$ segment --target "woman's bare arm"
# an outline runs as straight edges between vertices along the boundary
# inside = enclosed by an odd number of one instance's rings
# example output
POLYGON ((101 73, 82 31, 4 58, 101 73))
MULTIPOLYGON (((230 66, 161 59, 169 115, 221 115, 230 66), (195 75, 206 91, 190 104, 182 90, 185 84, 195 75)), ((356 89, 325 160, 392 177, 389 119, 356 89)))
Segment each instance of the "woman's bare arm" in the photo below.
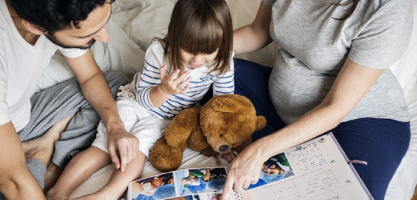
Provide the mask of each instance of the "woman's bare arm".
POLYGON ((260 49, 264 47, 272 41, 269 32, 269 28, 271 20, 271 10, 267 7, 261 2, 260 6, 255 19, 251 24, 244 26, 234 31, 233 48, 237 55, 251 52, 260 49))

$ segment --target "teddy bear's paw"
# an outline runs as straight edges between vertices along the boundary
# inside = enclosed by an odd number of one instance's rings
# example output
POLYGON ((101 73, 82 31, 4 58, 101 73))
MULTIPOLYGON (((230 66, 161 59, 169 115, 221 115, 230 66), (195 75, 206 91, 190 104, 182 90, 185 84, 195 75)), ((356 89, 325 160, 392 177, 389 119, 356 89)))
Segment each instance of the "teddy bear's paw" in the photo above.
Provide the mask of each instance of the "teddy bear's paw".
POLYGON ((216 153, 211 147, 207 147, 207 148, 201 151, 200 153, 204 155, 204 156, 211 157, 215 156, 216 154, 216 153))
POLYGON ((177 169, 181 164, 183 156, 183 152, 179 149, 175 148, 172 147, 167 144, 164 138, 160 138, 155 144, 152 148, 149 155, 149 159, 152 165, 157 169, 161 171, 172 171, 177 169))

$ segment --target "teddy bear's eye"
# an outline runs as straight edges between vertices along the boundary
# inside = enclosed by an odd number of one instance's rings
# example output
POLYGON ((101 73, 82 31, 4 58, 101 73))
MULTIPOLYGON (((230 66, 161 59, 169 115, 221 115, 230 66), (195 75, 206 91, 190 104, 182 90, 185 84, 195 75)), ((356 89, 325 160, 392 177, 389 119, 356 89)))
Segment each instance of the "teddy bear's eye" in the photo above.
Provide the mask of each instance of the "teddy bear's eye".
POLYGON ((220 134, 220 137, 224 137, 224 135, 222 134, 220 134))

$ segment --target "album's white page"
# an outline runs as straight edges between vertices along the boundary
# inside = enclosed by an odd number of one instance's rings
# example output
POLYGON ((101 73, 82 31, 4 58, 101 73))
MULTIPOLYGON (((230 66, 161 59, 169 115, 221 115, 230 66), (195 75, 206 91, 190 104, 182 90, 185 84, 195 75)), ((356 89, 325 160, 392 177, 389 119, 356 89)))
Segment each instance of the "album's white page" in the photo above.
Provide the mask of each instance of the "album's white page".
POLYGON ((267 200, 301 200, 305 199, 314 200, 332 200, 373 199, 347 159, 334 138, 333 134, 326 134, 290 149, 285 152, 287 158, 292 168, 294 175, 276 182, 267 184, 250 190, 245 191, 235 199, 254 200, 260 199, 267 200))

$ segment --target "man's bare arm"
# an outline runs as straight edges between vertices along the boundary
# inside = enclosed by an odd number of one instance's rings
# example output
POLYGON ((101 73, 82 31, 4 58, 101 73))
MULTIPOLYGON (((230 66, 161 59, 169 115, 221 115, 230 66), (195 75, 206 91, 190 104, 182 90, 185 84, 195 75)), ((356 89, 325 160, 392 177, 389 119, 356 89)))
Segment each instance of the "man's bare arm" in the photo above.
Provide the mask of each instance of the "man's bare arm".
POLYGON ((103 74, 98 67, 90 50, 88 50, 85 54, 77 58, 66 58, 67 62, 74 73, 81 87, 82 92, 86 99, 94 108, 102 119, 102 121, 106 128, 108 135, 107 141, 109 154, 116 167, 122 171, 124 171, 127 164, 137 156, 139 142, 137 138, 125 131, 124 124, 120 118, 111 92, 103 74))
POLYGON ((21 200, 32 199, 38 199, 40 200, 45 199, 40 187, 35 179, 29 171, 26 164, 23 150, 20 141, 12 123, 10 122, 0 126, 0 189, 4 196, 8 199, 17 199, 21 200))

